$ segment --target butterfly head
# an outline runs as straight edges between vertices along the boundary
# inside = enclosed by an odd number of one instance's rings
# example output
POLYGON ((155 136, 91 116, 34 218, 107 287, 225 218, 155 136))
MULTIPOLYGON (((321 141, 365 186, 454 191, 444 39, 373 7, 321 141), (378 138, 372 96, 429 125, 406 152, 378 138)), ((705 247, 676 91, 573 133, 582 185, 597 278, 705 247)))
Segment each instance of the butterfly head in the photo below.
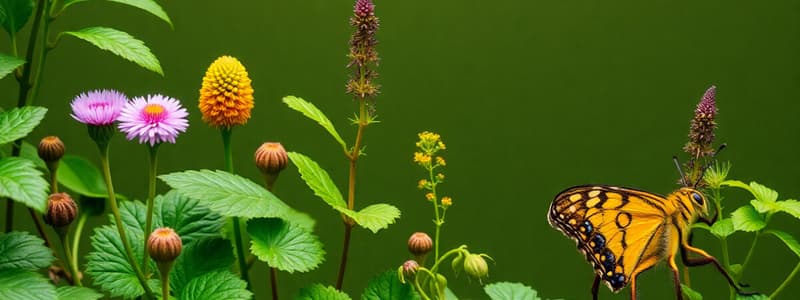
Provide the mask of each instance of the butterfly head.
POLYGON ((683 187, 677 193, 680 201, 685 205, 682 205, 691 211, 688 211, 691 215, 700 219, 707 219, 709 215, 708 206, 708 202, 704 195, 699 191, 693 188, 683 187))

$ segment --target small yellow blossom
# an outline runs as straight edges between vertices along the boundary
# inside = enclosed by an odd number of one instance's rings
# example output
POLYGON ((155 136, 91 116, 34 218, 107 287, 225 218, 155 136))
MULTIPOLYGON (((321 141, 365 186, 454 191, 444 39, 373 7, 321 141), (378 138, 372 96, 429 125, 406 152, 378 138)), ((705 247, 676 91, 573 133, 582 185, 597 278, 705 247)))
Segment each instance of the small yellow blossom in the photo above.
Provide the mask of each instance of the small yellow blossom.
POLYGON ((414 155, 414 161, 419 164, 423 166, 429 166, 430 164, 432 159, 430 155, 424 154, 420 152, 415 152, 414 155))
POLYGON ((436 178, 438 181, 439 182, 443 181, 445 177, 445 175, 441 173, 438 173, 436 176, 436 178))
POLYGON ((418 183, 418 187, 419 189, 423 189, 427 187, 428 183, 429 182, 425 179, 421 179, 418 183))
POLYGON ((432 154, 440 150, 444 150, 444 145, 441 141, 440 135, 432 132, 425 131, 418 134, 419 140, 415 145, 422 150, 427 154, 432 154))
POLYGON ((427 193, 425 196, 427 200, 432 201, 436 200, 435 199, 435 195, 432 193, 427 193))
POLYGON ((437 165, 442 166, 446 166, 446 162, 443 157, 438 156, 437 155, 436 160, 437 165))
POLYGON ((446 196, 442 198, 441 201, 442 206, 445 208, 452 206, 452 199, 449 197, 446 196))
POLYGON ((438 143, 439 150, 446 150, 446 147, 444 143, 440 141, 438 143))

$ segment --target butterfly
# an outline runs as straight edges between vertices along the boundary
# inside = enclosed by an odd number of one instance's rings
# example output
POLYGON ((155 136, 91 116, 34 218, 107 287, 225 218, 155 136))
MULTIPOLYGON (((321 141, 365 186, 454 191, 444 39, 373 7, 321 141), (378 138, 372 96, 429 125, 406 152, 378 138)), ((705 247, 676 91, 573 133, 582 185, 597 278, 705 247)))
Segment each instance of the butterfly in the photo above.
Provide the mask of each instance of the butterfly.
POLYGON ((637 276, 665 259, 672 272, 677 299, 683 299, 678 269, 674 260, 679 250, 685 266, 698 266, 712 263, 738 292, 744 294, 732 278, 713 256, 701 249, 691 246, 688 239, 691 225, 697 221, 713 223, 708 217, 708 204, 703 194, 693 187, 683 187, 665 196, 630 188, 601 185, 585 185, 568 188, 557 195, 551 204, 548 214, 549 223, 568 237, 576 241, 579 250, 593 266, 596 273, 591 292, 595 300, 601 280, 615 293, 627 286, 631 285, 631 299, 636 300, 637 276), (699 257, 690 258, 688 253, 693 253, 699 257))

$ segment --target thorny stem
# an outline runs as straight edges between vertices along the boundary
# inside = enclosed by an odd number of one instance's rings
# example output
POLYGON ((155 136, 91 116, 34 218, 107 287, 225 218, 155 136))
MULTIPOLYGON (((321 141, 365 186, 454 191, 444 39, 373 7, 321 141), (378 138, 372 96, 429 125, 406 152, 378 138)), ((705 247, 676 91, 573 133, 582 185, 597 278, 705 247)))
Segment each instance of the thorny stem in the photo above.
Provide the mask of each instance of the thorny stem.
MULTIPOLYGON (((79 254, 79 246, 82 234, 83 228, 88 218, 88 214, 82 213, 79 217, 77 225, 76 225, 72 242, 72 253, 79 254)), ((72 258, 72 264, 78 267, 78 255, 74 255, 72 258)))
POLYGON ((108 192, 108 199, 111 206, 112 212, 115 220, 115 224, 119 232, 121 240, 127 256, 127 260, 131 265, 137 278, 145 291, 147 298, 152 299, 156 299, 145 278, 134 256, 129 240, 128 240, 124 229, 115 194, 113 184, 108 156, 109 148, 107 144, 103 145, 99 145, 101 157, 101 163, 105 182, 108 192))
MULTIPOLYGON (((160 144, 156 144, 152 146, 148 146, 149 161, 148 180, 148 195, 147 206, 146 221, 144 233, 145 236, 144 241, 144 247, 147 247, 147 238, 152 231, 152 219, 153 215, 154 201, 156 190, 157 159, 157 152, 160 144)), ((147 274, 148 268, 149 255, 148 251, 144 251, 142 268, 144 274, 147 274)))
MULTIPOLYGON (((251 285, 249 279, 248 269, 246 259, 244 255, 242 235, 240 227, 240 220, 237 216, 232 218, 234 235, 234 246, 236 251, 240 274, 241 279, 247 283, 247 288, 250 289, 251 285)), ((226 127, 221 129, 221 133, 223 141, 225 165, 227 172, 232 173, 234 172, 231 142, 232 128, 226 127)))
POLYGON ((800 273, 800 264, 799 262, 790 274, 782 283, 769 297, 771 299, 775 299, 777 296, 779 294, 786 288, 795 276, 799 273, 800 273))
MULTIPOLYGON (((348 209, 354 210, 356 175, 356 168, 358 159, 360 155, 360 150, 365 129, 369 124, 369 113, 366 107, 366 100, 362 98, 359 101, 359 113, 358 128, 355 143, 351 151, 347 156, 350 162, 348 192, 348 209)), ((337 277, 336 287, 337 291, 342 289, 347 262, 352 228, 355 222, 348 217, 343 215, 345 229, 342 254, 337 277)))

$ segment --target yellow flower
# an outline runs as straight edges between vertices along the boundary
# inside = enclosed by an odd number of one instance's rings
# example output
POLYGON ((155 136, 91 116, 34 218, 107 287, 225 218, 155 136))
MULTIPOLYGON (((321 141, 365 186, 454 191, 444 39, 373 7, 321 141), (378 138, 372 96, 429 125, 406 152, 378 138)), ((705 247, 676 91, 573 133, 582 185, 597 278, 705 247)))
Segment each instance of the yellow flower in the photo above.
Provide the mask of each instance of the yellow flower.
POLYGON ((436 176, 436 178, 438 181, 439 182, 443 181, 445 177, 445 175, 441 173, 438 173, 436 176))
POLYGON ((446 208, 452 206, 452 199, 449 197, 444 197, 441 199, 441 203, 444 208, 446 208))
POLYGON ((421 189, 426 188, 428 184, 428 181, 425 179, 421 179, 418 183, 418 188, 421 189))
POLYGON ((199 105, 203 121, 214 127, 229 127, 245 124, 250 117, 251 110, 254 106, 253 97, 253 90, 250 79, 246 70, 239 60, 230 56, 222 56, 213 62, 209 67, 203 79, 200 91, 199 105))
POLYGON ((423 166, 429 166, 431 162, 431 156, 420 152, 415 152, 414 155, 414 162, 415 162, 423 166))
POLYGON ((441 140, 441 136, 438 134, 426 131, 425 131, 418 134, 419 140, 415 145, 427 154, 433 154, 440 150, 445 150, 445 145, 441 140))
POLYGON ((444 158, 437 156, 436 159, 437 165, 442 166, 446 166, 446 160, 445 162, 444 158))
POLYGON ((427 200, 431 201, 435 200, 435 195, 432 193, 427 193, 425 196, 427 200))

